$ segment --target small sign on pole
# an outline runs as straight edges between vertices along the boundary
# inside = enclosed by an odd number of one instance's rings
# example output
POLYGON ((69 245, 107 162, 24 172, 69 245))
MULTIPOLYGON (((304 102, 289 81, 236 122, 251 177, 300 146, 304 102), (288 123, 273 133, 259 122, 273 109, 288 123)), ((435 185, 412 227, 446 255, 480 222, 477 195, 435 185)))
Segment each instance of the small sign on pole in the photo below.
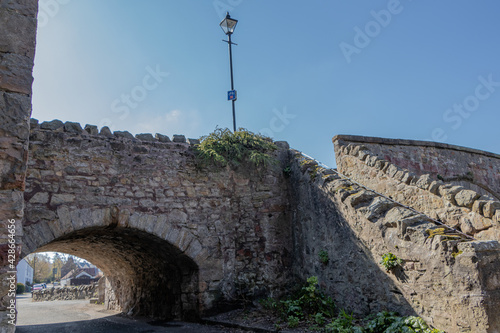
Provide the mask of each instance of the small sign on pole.
POLYGON ((236 101, 237 99, 237 95, 236 90, 230 90, 232 91, 228 91, 228 100, 231 101, 236 101))

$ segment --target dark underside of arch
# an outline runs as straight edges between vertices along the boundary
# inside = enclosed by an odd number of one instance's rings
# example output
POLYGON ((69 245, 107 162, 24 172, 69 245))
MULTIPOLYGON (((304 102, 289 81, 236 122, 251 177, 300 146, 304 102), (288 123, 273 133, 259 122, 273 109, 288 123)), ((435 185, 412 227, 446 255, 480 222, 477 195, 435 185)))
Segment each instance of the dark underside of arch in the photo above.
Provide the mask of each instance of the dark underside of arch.
POLYGON ((90 228, 77 231, 59 238, 39 248, 35 252, 50 251, 63 252, 86 259, 102 269, 109 282, 110 287, 106 291, 106 301, 110 308, 118 309, 130 315, 146 316, 164 319, 195 319, 198 315, 198 268, 195 262, 170 243, 146 232, 133 229, 117 228, 90 228))

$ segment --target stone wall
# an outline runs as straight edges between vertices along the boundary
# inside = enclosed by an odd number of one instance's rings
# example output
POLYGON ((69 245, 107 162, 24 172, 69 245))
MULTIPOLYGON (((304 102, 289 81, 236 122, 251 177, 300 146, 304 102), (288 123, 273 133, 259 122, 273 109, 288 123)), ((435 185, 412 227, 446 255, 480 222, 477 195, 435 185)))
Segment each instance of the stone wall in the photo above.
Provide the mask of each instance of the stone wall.
POLYGON ((500 201, 500 155, 479 150, 441 143, 411 140, 392 139, 346 135, 338 135, 333 138, 334 144, 341 141, 346 144, 361 145, 378 157, 395 165, 402 169, 410 170, 416 176, 428 174, 434 179, 440 178, 445 182, 455 185, 459 185, 500 201))
MULTIPOLYGON (((107 127, 98 132, 96 127, 56 121, 39 124, 33 119, 30 140, 30 153, 25 192, 26 212, 24 222, 23 255, 36 251, 59 251, 73 254, 91 261, 104 271, 115 293, 107 303, 113 307, 133 315, 140 314, 168 318, 178 318, 206 313, 272 293, 279 293, 288 282, 287 271, 291 264, 291 241, 288 208, 287 184, 283 177, 281 163, 262 170, 243 164, 239 169, 207 167, 198 168, 193 153, 193 140, 187 140, 182 136, 167 137, 162 135, 141 134, 135 137, 127 132, 110 133, 107 127)), ((281 155, 287 156, 287 145, 283 144, 275 156, 279 160, 281 155)))
POLYGON ((417 314, 436 327, 451 332, 498 332, 500 328, 500 318, 497 311, 500 304, 500 244, 496 241, 469 241, 457 234, 429 236, 440 229, 427 215, 419 214, 337 175, 333 170, 326 170, 294 151, 291 166, 291 203, 293 219, 294 251, 294 273, 302 279, 315 275, 319 277, 320 284, 335 298, 339 306, 362 315, 381 310, 392 310, 407 315, 417 314), (404 265, 388 273, 379 263, 382 255, 390 252, 403 259, 404 265), (320 261, 319 254, 321 250, 328 253, 329 261, 325 264, 320 261))
POLYGON ((66 286, 58 288, 50 288, 39 290, 34 291, 32 295, 32 301, 37 302, 45 301, 66 300, 78 300, 96 298, 99 296, 98 293, 97 283, 93 283, 95 284, 76 286, 66 286))
POLYGON ((8 296, 8 289, 7 278, 14 269, 10 267, 8 252, 9 246, 7 235, 9 221, 15 221, 16 227, 16 253, 14 267, 19 257, 22 232, 21 223, 23 215, 23 195, 26 164, 28 153, 29 120, 31 113, 31 99, 32 71, 35 48, 36 26, 36 20, 38 1, 34 0, 13 1, 7 0, 0 0, 0 7, 0 150, 0 276, 0 332, 12 332, 16 329, 7 322, 12 319, 7 316, 7 308, 12 300, 8 296))
MULTIPOLYGON (((494 170, 499 170, 500 160, 492 154, 478 152, 474 154, 464 147, 464 152, 456 153, 456 150, 448 151, 442 147, 437 151, 432 151, 433 147, 421 147, 422 151, 416 152, 419 146, 410 144, 398 146, 396 140, 387 140, 387 144, 373 143, 371 142, 385 142, 386 139, 360 137, 369 143, 362 143, 352 140, 352 137, 336 136, 334 141, 337 163, 340 172, 362 184, 430 216, 479 239, 489 239, 500 240, 500 203, 490 195, 485 195, 483 189, 469 182, 464 182, 460 185, 453 181, 447 182, 445 178, 431 174, 425 174, 422 170, 432 168, 427 164, 416 170, 404 168, 394 163, 402 163, 403 157, 385 159, 389 153, 399 154, 395 151, 410 147, 408 152, 404 153, 405 159, 412 160, 408 154, 412 153, 422 157, 433 156, 438 152, 443 153, 445 157, 455 154, 458 160, 457 165, 463 164, 465 172, 469 171, 464 155, 468 158, 468 166, 477 166, 473 174, 481 174, 479 165, 490 171, 481 172, 492 179, 489 188, 495 189, 497 185, 494 180, 500 176, 499 174, 494 175, 494 170), (382 152, 381 147, 387 150, 382 152), (388 144, 392 142, 395 146, 388 144)), ((447 168, 443 166, 443 170, 438 170, 434 167, 434 173, 439 172, 445 174, 447 168)), ((405 166, 414 167, 412 163, 406 161, 405 166)), ((458 172, 456 166, 453 172, 458 172)))

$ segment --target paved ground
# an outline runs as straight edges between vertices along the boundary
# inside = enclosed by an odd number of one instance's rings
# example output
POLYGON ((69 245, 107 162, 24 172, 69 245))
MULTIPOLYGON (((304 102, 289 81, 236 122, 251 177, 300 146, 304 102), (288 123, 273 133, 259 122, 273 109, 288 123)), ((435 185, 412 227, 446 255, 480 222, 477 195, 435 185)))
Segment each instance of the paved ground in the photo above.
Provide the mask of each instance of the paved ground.
POLYGON ((89 332, 94 333, 143 333, 166 332, 189 332, 204 333, 227 332, 242 332, 239 330, 213 326, 207 326, 190 323, 178 322, 154 322, 149 319, 139 320, 132 319, 121 316, 115 311, 105 310, 102 305, 89 304, 89 300, 63 301, 31 302, 31 294, 24 294, 17 297, 17 302, 18 316, 16 333, 85 333, 89 332))

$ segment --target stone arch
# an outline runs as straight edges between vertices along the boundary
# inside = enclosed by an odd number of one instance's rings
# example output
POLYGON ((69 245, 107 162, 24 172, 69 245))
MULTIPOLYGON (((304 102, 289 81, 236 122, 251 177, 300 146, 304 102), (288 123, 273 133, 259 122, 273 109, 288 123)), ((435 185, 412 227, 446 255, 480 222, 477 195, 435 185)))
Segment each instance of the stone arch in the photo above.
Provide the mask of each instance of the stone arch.
MULTIPOLYGON (((150 222, 141 229, 134 225, 127 225, 114 223, 113 213, 118 209, 99 209, 91 211, 87 209, 75 210, 70 215, 71 222, 63 221, 64 217, 47 222, 40 222, 24 228, 24 238, 23 256, 33 252, 56 251, 71 254, 85 259, 97 265, 104 273, 107 278, 105 303, 108 308, 118 310, 130 315, 146 316, 164 319, 193 320, 200 316, 199 271, 199 266, 186 252, 170 241, 152 232, 158 219, 154 216, 132 217, 126 221, 145 220, 150 222)), ((162 223, 166 229, 173 228, 169 223, 162 223)))

